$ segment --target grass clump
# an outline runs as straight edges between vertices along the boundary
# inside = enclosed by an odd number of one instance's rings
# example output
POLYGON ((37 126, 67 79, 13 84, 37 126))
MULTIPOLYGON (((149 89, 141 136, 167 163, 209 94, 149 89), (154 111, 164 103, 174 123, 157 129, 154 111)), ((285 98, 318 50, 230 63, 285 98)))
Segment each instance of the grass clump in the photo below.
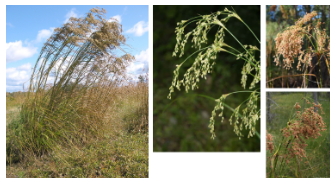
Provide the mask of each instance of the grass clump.
POLYGON ((103 133, 104 124, 103 119, 105 112, 112 101, 113 95, 113 89, 120 81, 110 81, 110 77, 117 78, 124 73, 126 62, 130 61, 134 58, 126 53, 123 57, 115 57, 111 51, 125 43, 125 39, 121 32, 121 25, 117 22, 109 22, 101 17, 106 10, 92 9, 85 18, 73 18, 61 28, 57 28, 54 33, 47 41, 42 49, 39 57, 32 72, 27 98, 21 107, 20 118, 18 122, 21 128, 14 124, 9 127, 16 133, 10 138, 9 146, 16 146, 15 153, 20 156, 24 153, 17 151, 29 151, 38 156, 42 155, 50 150, 56 150, 59 145, 72 145, 79 144, 87 138, 93 138, 103 133))
MULTIPOLYGON (((312 99, 303 97, 302 102, 296 102, 292 105, 293 107, 292 111, 289 115, 289 119, 275 125, 268 124, 266 140, 267 160, 267 177, 324 177, 329 177, 329 142, 329 116, 325 116, 327 112, 329 113, 329 101, 324 100, 323 104, 308 101, 312 99), (274 129, 279 125, 280 130, 274 129)), ((286 96, 279 96, 283 99, 287 99, 286 96)), ((295 102, 296 98, 289 98, 295 102)), ((281 102, 276 102, 277 104, 281 104, 281 102)))
MULTIPOLYGON (((149 135, 142 133, 129 134, 120 130, 116 132, 116 129, 124 127, 124 123, 116 123, 110 113, 116 115, 116 102, 129 103, 122 100, 132 95, 124 92, 126 76, 126 66, 135 58, 125 52, 123 56, 116 56, 114 49, 124 50, 120 47, 126 44, 126 40, 122 32, 122 26, 116 21, 107 21, 103 15, 107 12, 103 9, 94 8, 83 18, 72 18, 60 28, 55 29, 54 34, 47 40, 33 69, 26 98, 20 109, 18 118, 10 123, 7 128, 6 149, 6 161, 10 166, 14 163, 23 162, 27 165, 32 162, 31 170, 25 171, 25 175, 29 177, 134 177, 147 177, 148 171, 148 152, 144 152, 143 147, 148 151, 148 146, 138 144, 148 143, 145 138, 149 135), (54 170, 60 171, 61 175, 52 172, 53 169, 44 166, 42 171, 37 163, 43 161, 43 157, 55 164, 54 170), (139 147, 143 152, 135 156, 129 153, 128 147, 139 147), (125 156, 113 161, 112 165, 108 159, 103 159, 111 155, 120 156, 125 156), (91 155, 88 159, 92 162, 89 164, 81 157, 91 155), (102 172, 101 164, 105 166, 110 164, 113 168, 109 166, 102 172), (123 141, 122 145, 113 140, 118 140, 123 141), (93 168, 97 171, 93 174, 93 168)), ((130 89, 137 94, 144 94, 133 101, 133 108, 138 108, 134 120, 140 119, 140 125, 134 124, 133 131, 140 127, 139 131, 148 131, 148 84, 133 84, 130 89)), ((127 114, 132 113, 132 109, 127 114)))

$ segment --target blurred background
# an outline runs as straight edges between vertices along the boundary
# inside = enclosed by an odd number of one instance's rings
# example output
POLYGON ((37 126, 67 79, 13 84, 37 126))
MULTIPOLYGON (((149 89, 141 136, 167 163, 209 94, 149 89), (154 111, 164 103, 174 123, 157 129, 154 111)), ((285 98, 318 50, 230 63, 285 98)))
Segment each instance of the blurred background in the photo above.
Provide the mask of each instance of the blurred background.
MULTIPOLYGON (((274 63, 274 55, 276 54, 275 39, 278 33, 281 32, 288 27, 295 24, 296 21, 301 18, 307 13, 311 13, 313 11, 317 11, 317 15, 318 16, 314 17, 322 23, 320 29, 326 29, 326 34, 330 36, 330 5, 267 5, 266 8, 266 75, 267 81, 266 88, 285 88, 290 87, 292 88, 301 87, 302 77, 290 77, 293 75, 301 74, 305 71, 297 71, 296 66, 297 68, 298 59, 294 58, 295 61, 292 69, 288 70, 284 69, 280 66, 276 66, 276 63, 274 63), (282 76, 286 77, 275 79, 282 76), (285 76, 289 75, 289 77, 285 76)), ((324 59, 322 57, 321 61, 322 69, 322 75, 323 87, 330 88, 330 76, 324 59)), ((316 77, 312 76, 308 76, 308 87, 318 88, 316 77)), ((318 63, 311 72, 310 67, 308 73, 315 74, 319 79, 318 63)), ((304 39, 304 49, 312 45, 311 44, 308 39, 304 39)), ((319 62, 315 55, 312 59, 312 66, 319 62)), ((308 21, 315 26, 317 21, 312 20, 308 21)))
MULTIPOLYGON (((240 84, 241 76, 241 72, 244 62, 236 59, 232 55, 225 53, 219 53, 212 73, 208 75, 207 80, 201 80, 199 84, 199 89, 194 91, 185 92, 183 88, 179 91, 175 89, 171 100, 167 99, 173 76, 173 72, 177 65, 196 50, 191 47, 189 40, 185 48, 185 55, 181 58, 172 56, 176 42, 176 38, 175 29, 178 22, 200 15, 204 15, 223 10, 227 7, 230 10, 234 9, 237 13, 248 25, 257 36, 260 37, 260 6, 169 6, 154 6, 153 7, 153 118, 153 151, 260 151, 260 139, 256 136, 249 138, 245 137, 240 140, 233 131, 233 127, 230 125, 228 120, 232 112, 226 108, 224 112, 225 116, 225 121, 221 124, 221 118, 216 117, 215 128, 216 138, 212 141, 208 126, 211 113, 215 106, 215 102, 206 98, 196 95, 201 94, 217 99, 223 94, 243 90, 240 84)), ((232 17, 225 26, 245 45, 254 45, 260 48, 260 46, 246 26, 236 19, 232 17)), ((239 93, 227 97, 226 103, 233 108, 237 107, 240 103, 249 97, 249 93, 239 93)), ((185 72, 192 64, 196 56, 194 56, 184 64, 180 70, 179 78, 182 79, 185 72)), ((240 45, 226 32, 225 42, 236 49, 241 49, 240 45)), ((217 28, 215 27, 209 32, 208 39, 208 45, 213 42, 217 28)), ((191 24, 185 29, 185 33, 195 28, 195 24, 191 24)), ((260 122, 258 122, 256 129, 260 134, 260 122)), ((247 85, 249 85, 253 78, 250 78, 247 85)), ((243 133, 246 137, 248 132, 243 133)), ((259 53, 257 57, 259 60, 259 53)))
MULTIPOLYGON (((310 139, 306 140, 307 147, 306 148, 306 157, 299 163, 299 167, 302 177, 330 177, 330 92, 267 92, 266 103, 266 131, 273 136, 274 148, 274 153, 278 148, 278 144, 283 139, 281 131, 285 126, 286 128, 288 120, 297 112, 294 108, 297 101, 301 107, 301 110, 311 107, 313 102, 322 104, 322 107, 325 114, 321 114, 319 109, 319 113, 322 117, 326 125, 326 131, 322 131, 320 136, 315 139, 310 139), (307 98, 312 104, 308 104, 301 98, 307 98)), ((285 167, 280 173, 280 177, 295 177, 295 165, 292 161, 289 165, 293 167, 285 167)), ((271 160, 267 157, 266 164, 266 170, 268 174, 271 170, 271 160)), ((265 155, 268 157, 274 155, 267 150, 265 155)), ((281 169, 278 166, 277 169, 281 169)))

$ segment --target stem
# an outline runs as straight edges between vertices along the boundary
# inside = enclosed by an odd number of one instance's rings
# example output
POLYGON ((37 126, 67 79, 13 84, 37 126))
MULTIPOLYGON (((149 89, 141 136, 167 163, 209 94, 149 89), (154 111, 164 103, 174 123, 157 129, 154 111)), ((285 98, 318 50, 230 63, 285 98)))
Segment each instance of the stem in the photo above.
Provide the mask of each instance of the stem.
POLYGON ((244 51, 245 49, 252 57, 252 53, 251 55, 246 48, 245 48, 243 44, 241 44, 237 38, 225 27, 224 26, 225 31, 226 29, 228 33, 243 47, 244 51))
POLYGON ((308 70, 307 61, 305 67, 304 81, 304 85, 305 83, 304 87, 305 89, 307 85, 308 87, 308 79, 306 79, 305 74, 308 74, 308 70))
POLYGON ((282 89, 283 87, 283 68, 281 64, 281 66, 282 78, 282 89))
POLYGON ((259 139, 260 141, 260 134, 256 131, 255 133, 256 135, 259 139))
POLYGON ((320 84, 321 88, 323 88, 322 84, 321 71, 321 63, 320 58, 320 54, 321 53, 317 54, 317 57, 319 65, 319 74, 320 84))
POLYGON ((330 70, 328 62, 326 56, 325 57, 324 55, 326 64, 328 70, 329 76, 330 74, 330 70))
POLYGON ((284 158, 282 158, 282 162, 280 164, 280 170, 279 174, 281 174, 283 168, 282 167, 284 164, 284 158))
MULTIPOLYGON (((205 95, 199 94, 192 94, 195 95, 202 97, 207 98, 214 101, 217 100, 213 98, 205 95)), ((222 103, 223 105, 224 106, 233 112, 235 111, 233 108, 228 105, 224 103, 222 103)), ((239 115, 241 116, 240 113, 239 115)))
POLYGON ((199 19, 197 19, 193 18, 192 21, 188 21, 192 19, 190 19, 186 22, 185 23, 182 27, 183 28, 184 28, 188 25, 192 23, 192 22, 199 21, 199 19))
POLYGON ((287 70, 287 88, 289 88, 289 74, 287 70))
POLYGON ((273 163, 272 166, 272 168, 271 177, 274 178, 274 172, 276 167, 277 161, 276 159, 278 159, 278 153, 281 147, 281 143, 280 142, 278 149, 277 150, 274 154, 271 162, 273 163))
POLYGON ((248 90, 250 91, 238 91, 232 92, 227 94, 228 96, 235 93, 240 93, 247 92, 248 94, 248 92, 252 93, 253 92, 258 92, 253 90, 253 91, 248 90))
POLYGON ((298 179, 297 170, 297 165, 296 156, 294 156, 295 162, 295 174, 298 179))
MULTIPOLYGON (((250 60, 246 59, 242 57, 239 57, 244 60, 246 60, 244 61, 251 63, 254 67, 258 67, 250 60)), ((232 52, 225 50, 227 49, 222 49, 222 48, 219 50, 226 52, 235 56, 238 57, 237 55, 232 52)))
POLYGON ((180 66, 188 59, 198 52, 209 48, 210 47, 212 46, 208 46, 206 47, 196 51, 186 58, 180 65, 180 66))
POLYGON ((305 35, 307 36, 311 43, 314 48, 317 49, 314 45, 310 37, 306 34, 305 35))
POLYGON ((241 53, 241 52, 234 48, 224 43, 223 44, 223 45, 230 48, 235 51, 239 53, 241 53))
POLYGON ((219 21, 214 23, 222 27, 223 28, 236 40, 243 48, 251 57, 254 61, 255 59, 251 53, 246 49, 242 43, 240 43, 240 41, 226 28, 224 24, 223 24, 219 21))
MULTIPOLYGON (((271 65, 271 52, 268 57, 269 61, 268 59, 268 68, 269 72, 268 75, 268 79, 272 78, 271 74, 272 76, 271 65)), ((268 88, 273 88, 272 83, 268 83, 268 88)), ((266 73, 268 72, 267 70, 266 73)))
POLYGON ((235 36, 226 28, 225 28, 230 35, 232 35, 232 36, 243 48, 243 50, 244 48, 246 52, 250 55, 253 60, 255 60, 254 56, 245 48, 243 44, 241 44, 235 36))
POLYGON ((260 44, 262 43, 260 41, 254 33, 249 27, 243 20, 240 21, 247 27, 257 40, 259 43, 260 44))

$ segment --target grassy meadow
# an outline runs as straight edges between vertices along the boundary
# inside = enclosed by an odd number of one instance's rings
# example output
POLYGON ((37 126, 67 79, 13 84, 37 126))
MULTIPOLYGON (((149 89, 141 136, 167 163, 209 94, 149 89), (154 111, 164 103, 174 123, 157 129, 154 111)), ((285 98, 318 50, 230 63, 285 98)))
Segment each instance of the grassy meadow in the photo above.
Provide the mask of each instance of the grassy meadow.
POLYGON ((56 28, 50 38, 46 41, 32 70, 29 84, 25 87, 26 92, 6 94, 7 101, 6 106, 7 113, 6 126, 6 177, 144 177, 148 177, 148 76, 139 75, 139 82, 129 81, 131 78, 127 75, 126 68, 135 58, 120 48, 127 46, 125 37, 122 33, 122 25, 116 21, 108 21, 105 16, 106 9, 94 8, 83 17, 77 18, 73 17, 60 28, 56 28), (119 48, 124 54, 115 53, 119 48))
POLYGON ((108 106, 107 114, 103 121, 104 122, 104 132, 79 143, 72 146, 61 147, 61 154, 57 151, 53 151, 43 155, 38 156, 28 150, 22 152, 23 158, 14 157, 14 152, 11 153, 11 138, 15 136, 14 131, 11 127, 16 123, 20 122, 20 111, 27 93, 23 92, 6 93, 6 109, 7 115, 6 122, 7 126, 6 131, 7 140, 6 177, 81 177, 148 177, 148 87, 146 83, 139 83, 136 85, 123 86, 114 90, 116 94, 113 103, 108 106))
MULTIPOLYGON (((302 138, 307 146, 304 148, 305 152, 305 156, 295 159, 295 157, 290 157, 292 152, 286 149, 286 144, 281 141, 286 141, 282 129, 286 127, 288 122, 292 123, 296 113, 295 105, 297 101, 301 112, 305 108, 312 107, 313 99, 314 98, 313 93, 308 92, 306 93, 280 93, 270 92, 270 111, 267 110, 268 115, 267 122, 267 134, 272 135, 272 144, 273 148, 272 153, 268 148, 266 151, 266 171, 267 177, 290 178, 294 178, 298 177, 305 178, 330 178, 330 98, 329 93, 323 92, 318 92, 318 103, 320 103, 324 113, 321 113, 320 109, 318 109, 318 113, 322 118, 326 126, 326 130, 320 131, 320 135, 316 138, 310 137, 307 140, 304 136, 302 138), (272 161, 273 156, 278 156, 275 158, 276 164, 272 165, 272 161), (301 98, 307 98, 310 102, 309 104, 301 98), (272 168, 275 169, 274 177, 272 174, 272 168), (281 143, 281 148, 278 147, 281 143)), ((290 149, 294 149, 296 151, 298 144, 294 145, 289 139, 290 144, 293 148, 289 147, 290 149)), ((298 152, 302 153, 300 149, 298 152)), ((293 153, 297 155, 297 152, 293 153)), ((292 142, 295 138, 291 140, 292 142)))

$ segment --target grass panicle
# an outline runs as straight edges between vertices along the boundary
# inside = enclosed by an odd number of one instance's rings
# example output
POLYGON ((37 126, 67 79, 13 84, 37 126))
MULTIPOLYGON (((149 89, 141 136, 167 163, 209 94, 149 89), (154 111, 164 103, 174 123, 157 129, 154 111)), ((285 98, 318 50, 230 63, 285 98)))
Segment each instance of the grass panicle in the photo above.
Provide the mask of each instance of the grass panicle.
MULTIPOLYGON (((243 20, 238 15, 235 11, 230 11, 226 7, 224 11, 220 11, 207 15, 203 15, 179 22, 175 31, 177 43, 176 43, 174 51, 172 55, 182 57, 184 53, 185 46, 192 36, 191 45, 197 50, 181 63, 176 66, 172 83, 169 89, 170 91, 167 99, 171 99, 171 95, 176 87, 179 91, 183 85, 186 91, 198 89, 200 80, 207 78, 207 74, 211 73, 213 68, 216 63, 221 64, 220 60, 216 60, 219 53, 227 53, 235 56, 236 61, 240 60, 244 61, 244 66, 240 72, 242 75, 241 84, 245 90, 247 88, 246 84, 249 77, 253 77, 252 81, 247 92, 251 93, 249 98, 235 109, 233 109, 234 123, 231 117, 230 122, 234 127, 234 131, 239 138, 243 137, 242 130, 245 129, 249 130, 248 137, 252 137, 256 133, 255 126, 259 118, 259 111, 257 107, 260 91, 253 90, 258 84, 260 81, 260 60, 254 55, 261 50, 255 45, 244 45, 231 33, 227 27, 227 23, 231 18, 235 18, 244 24, 257 40, 260 45, 260 41, 243 20), (194 55, 196 55, 193 63, 190 68, 187 69, 182 79, 179 78, 180 67, 194 55), (228 45, 224 40, 224 36, 230 36, 241 46, 241 50, 236 49, 228 45), (213 43, 209 44, 208 43, 209 41, 207 35, 214 26, 218 26, 213 43), (185 33, 186 27, 192 23, 196 23, 196 27, 187 33, 185 33), (244 106, 241 111, 240 108, 245 102, 244 106), (204 47, 202 46, 208 44, 208 46, 204 47)), ((215 137, 214 127, 216 112, 219 111, 221 112, 217 115, 224 120, 223 113, 226 97, 231 94, 239 93, 243 91, 224 94, 218 99, 216 99, 216 105, 212 112, 209 124, 209 128, 213 140, 215 137)))

